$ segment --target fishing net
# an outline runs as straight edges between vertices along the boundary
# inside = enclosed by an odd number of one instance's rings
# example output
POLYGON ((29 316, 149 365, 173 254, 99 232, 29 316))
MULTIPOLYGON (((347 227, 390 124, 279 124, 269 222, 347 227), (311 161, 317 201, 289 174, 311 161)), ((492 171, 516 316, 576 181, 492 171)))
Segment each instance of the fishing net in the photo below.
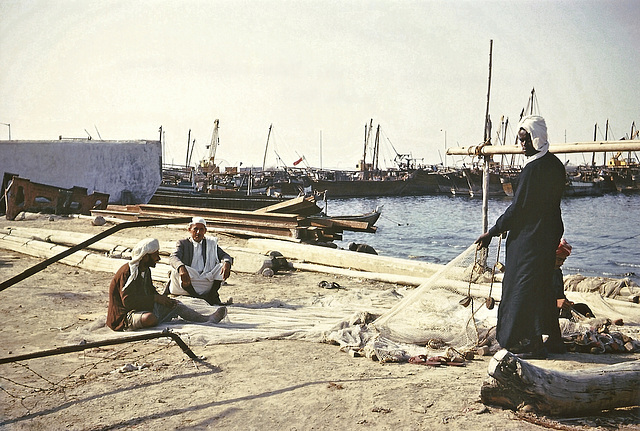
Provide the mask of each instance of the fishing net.
POLYGON ((461 350, 469 349, 483 343, 491 344, 490 331, 495 325, 496 315, 495 298, 499 299, 501 291, 498 281, 502 265, 499 261, 500 241, 496 240, 488 249, 478 250, 475 244, 468 248, 385 313, 368 323, 355 319, 356 325, 343 325, 328 335, 329 341, 335 342, 348 349, 361 349, 368 356, 374 356, 381 361, 402 361, 417 354, 429 353, 424 350, 441 350, 451 347, 461 350))

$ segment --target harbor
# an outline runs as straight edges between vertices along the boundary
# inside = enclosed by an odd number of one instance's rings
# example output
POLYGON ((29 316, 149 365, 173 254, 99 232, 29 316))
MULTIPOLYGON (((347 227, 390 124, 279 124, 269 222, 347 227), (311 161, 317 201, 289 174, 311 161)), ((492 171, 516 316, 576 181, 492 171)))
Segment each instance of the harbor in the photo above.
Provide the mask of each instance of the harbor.
POLYGON ((640 423, 640 142, 637 77, 640 3, 635 1, 490 2, 448 1, 321 2, 160 0, 66 2, 2 0, 0 32, 0 314, 0 429, 5 430, 377 430, 638 430, 640 423))

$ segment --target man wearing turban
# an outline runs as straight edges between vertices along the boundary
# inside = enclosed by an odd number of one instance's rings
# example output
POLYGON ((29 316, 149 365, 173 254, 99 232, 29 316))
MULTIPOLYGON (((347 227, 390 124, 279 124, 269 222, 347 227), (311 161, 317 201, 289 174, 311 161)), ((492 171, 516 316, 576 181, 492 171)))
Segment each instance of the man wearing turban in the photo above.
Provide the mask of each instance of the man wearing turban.
POLYGON ((167 292, 176 295, 187 295, 204 299, 211 305, 227 305, 231 302, 222 303, 219 294, 219 290, 223 281, 229 277, 231 266, 233 261, 232 257, 219 246, 216 238, 204 236, 207 232, 206 221, 201 217, 194 217, 188 227, 190 237, 177 241, 175 251, 171 254, 169 262, 172 268, 167 292))
POLYGON ((209 316, 205 316, 175 300, 157 293, 152 283, 150 268, 155 267, 160 260, 159 249, 159 243, 157 239, 148 238, 141 241, 133 248, 131 261, 121 267, 114 276, 109 287, 109 301, 106 325, 113 330, 119 331, 140 329, 158 325, 179 316, 186 320, 201 323, 219 323, 226 315, 226 307, 221 307, 209 316))
POLYGON ((502 296, 498 310, 497 339, 502 347, 528 358, 545 358, 548 352, 564 352, 564 346, 558 342, 560 338, 555 294, 552 282, 556 252, 564 230, 560 205, 566 182, 566 174, 563 163, 554 155, 550 153, 545 120, 538 116, 527 116, 522 119, 519 125, 518 136, 527 159, 518 179, 518 184, 511 204, 497 220, 494 226, 476 240, 478 247, 488 247, 493 237, 507 231, 505 271, 502 286, 502 296), (543 333, 555 342, 544 345, 542 339, 543 333))

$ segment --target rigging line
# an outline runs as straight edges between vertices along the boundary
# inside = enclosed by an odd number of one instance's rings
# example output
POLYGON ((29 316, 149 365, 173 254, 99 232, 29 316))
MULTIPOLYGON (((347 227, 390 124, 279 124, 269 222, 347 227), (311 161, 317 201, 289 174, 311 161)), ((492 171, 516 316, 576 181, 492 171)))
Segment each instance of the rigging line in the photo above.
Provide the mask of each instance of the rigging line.
POLYGON ((383 214, 381 214, 381 218, 382 217, 392 222, 397 224, 397 226, 407 226, 410 224, 408 223, 401 223, 388 217, 383 214))
POLYGON ((582 252, 588 252, 608 247, 628 240, 633 239, 640 236, 640 233, 633 236, 616 241, 609 244, 607 244, 599 246, 589 249, 581 251, 582 252))

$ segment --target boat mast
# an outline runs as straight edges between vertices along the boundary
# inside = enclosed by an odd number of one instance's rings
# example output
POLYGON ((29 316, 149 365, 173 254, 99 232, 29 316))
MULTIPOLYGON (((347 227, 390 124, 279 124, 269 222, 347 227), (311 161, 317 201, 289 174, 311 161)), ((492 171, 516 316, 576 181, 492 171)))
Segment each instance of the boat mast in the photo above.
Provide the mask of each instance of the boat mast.
POLYGON ((374 145, 374 162, 373 160, 375 170, 378 170, 379 164, 379 143, 380 129, 380 125, 378 125, 377 128, 374 145))
MULTIPOLYGON (((607 119, 606 123, 605 134, 605 141, 609 140, 608 139, 609 124, 609 120, 607 119)), ((606 160, 607 154, 605 151, 603 154, 603 166, 606 166, 606 160)))
POLYGON ((188 132, 187 147, 185 164, 185 168, 188 168, 189 164, 190 143, 191 139, 190 137, 191 133, 191 130, 190 128, 188 132))
MULTIPOLYGON (((482 213, 483 232, 487 232, 488 228, 488 206, 489 184, 489 164, 492 158, 489 154, 484 156, 483 175, 483 188, 482 213)), ((489 145, 491 137, 491 123, 489 115, 490 90, 491 86, 492 58, 492 54, 493 40, 490 40, 489 65, 488 85, 487 96, 485 120, 484 135, 483 145, 489 145)))
POLYGON ((322 161, 322 129, 320 132, 320 143, 319 141, 320 147, 320 168, 322 171, 323 166, 322 161))
POLYGON ((272 124, 270 124, 268 132, 267 141, 266 140, 265 151, 263 161, 262 169, 264 172, 265 168, 266 160, 268 147, 269 141, 270 136, 272 128, 272 124))
MULTIPOLYGON (((595 123, 594 128, 594 135, 593 140, 594 142, 597 141, 597 123, 595 123)), ((596 152, 593 152, 592 155, 591 165, 594 166, 595 166, 595 158, 596 152)))
POLYGON ((371 119, 369 125, 365 124, 365 136, 364 145, 363 156, 360 168, 360 171, 366 171, 366 156, 368 144, 372 127, 373 119, 371 119))

